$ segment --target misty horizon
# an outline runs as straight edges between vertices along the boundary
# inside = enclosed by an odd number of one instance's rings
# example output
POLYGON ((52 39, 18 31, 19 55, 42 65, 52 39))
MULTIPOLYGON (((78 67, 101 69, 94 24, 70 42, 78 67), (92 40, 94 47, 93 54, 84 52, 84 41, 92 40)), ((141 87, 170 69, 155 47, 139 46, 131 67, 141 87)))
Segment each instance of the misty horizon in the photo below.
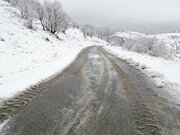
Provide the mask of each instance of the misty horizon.
POLYGON ((61 0, 63 7, 73 20, 80 24, 91 24, 97 27, 108 27, 114 31, 127 31, 125 30, 141 32, 148 34, 164 33, 175 32, 180 31, 180 2, 177 0, 150 0, 146 1, 142 0, 135 0, 133 1, 129 0, 123 1, 125 0, 106 0, 108 1, 99 0, 98 2, 94 0, 89 1, 85 0, 76 0, 76 2, 72 4, 72 0, 61 0))
MULTIPOLYGON (((61 0, 63 8, 72 19, 76 22, 81 25, 88 24, 94 25, 96 27, 109 27, 113 31, 135 31, 144 33, 148 34, 165 33, 176 32, 180 32, 180 2, 177 0, 146 0, 148 1, 140 0, 135 0, 133 1, 129 0, 123 1, 125 0, 107 0, 105 1, 101 0, 97 1, 93 0, 89 1, 85 0, 76 0, 76 2, 69 0, 61 0)), ((45 1, 41 0, 39 1, 45 1)))

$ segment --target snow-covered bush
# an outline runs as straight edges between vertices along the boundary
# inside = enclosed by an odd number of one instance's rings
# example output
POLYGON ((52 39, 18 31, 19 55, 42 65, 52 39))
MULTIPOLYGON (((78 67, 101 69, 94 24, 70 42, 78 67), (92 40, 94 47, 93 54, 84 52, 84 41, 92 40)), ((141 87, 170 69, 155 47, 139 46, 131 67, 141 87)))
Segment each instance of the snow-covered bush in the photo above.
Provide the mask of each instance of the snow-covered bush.
POLYGON ((91 25, 87 24, 85 25, 83 25, 81 29, 82 33, 83 31, 84 37, 91 36, 89 37, 95 36, 96 32, 95 27, 91 25))
POLYGON ((121 46, 125 43, 125 39, 122 37, 115 36, 111 36, 109 39, 109 41, 112 45, 117 46, 121 46))
POLYGON ((46 30, 45 26, 45 22, 46 12, 44 6, 38 1, 37 0, 34 4, 34 9, 37 14, 37 17, 41 23, 41 24, 43 28, 43 30, 46 30))
POLYGON ((161 42, 155 37, 140 37, 142 38, 134 39, 130 39, 125 42, 122 46, 124 48, 130 51, 132 51, 140 53, 146 54, 157 57, 161 57, 167 59, 171 59, 172 57, 173 56, 171 51, 166 47, 165 43, 161 41, 161 42))
POLYGON ((58 31, 60 23, 61 23, 62 16, 63 12, 61 3, 55 0, 53 3, 49 1, 45 1, 44 4, 45 9, 46 13, 45 20, 45 27, 47 31, 49 31, 54 34, 55 33, 58 31))
POLYGON ((27 28, 32 29, 33 27, 32 23, 33 23, 34 18, 36 18, 36 13, 34 9, 34 5, 35 1, 33 0, 4 0, 8 2, 13 6, 16 7, 20 10, 22 18, 26 20, 25 25, 27 28))
POLYGON ((39 1, 35 2, 34 8, 38 16, 38 20, 39 19, 44 30, 50 31, 52 33, 65 32, 65 30, 69 28, 72 22, 71 18, 64 12, 62 8, 62 4, 59 1, 55 0, 53 2, 49 1, 45 1, 43 5, 38 2, 39 1))
POLYGON ((134 46, 132 43, 130 50, 133 51, 140 53, 148 53, 151 49, 153 45, 154 44, 158 41, 157 40, 156 38, 148 38, 142 37, 140 38, 136 40, 135 39, 134 46))
POLYGON ((128 39, 130 40, 126 40, 124 43, 123 45, 122 43, 122 47, 128 50, 130 50, 131 49, 133 45, 135 45, 136 40, 134 39, 128 39))
POLYGON ((164 42, 157 42, 154 44, 153 45, 151 49, 148 53, 149 55, 157 57, 161 57, 167 59, 172 59, 173 57, 173 53, 171 49, 168 49, 164 42))
POLYGON ((49 31, 54 34, 60 32, 65 32, 66 29, 70 27, 72 21, 70 17, 63 11, 61 2, 57 1, 59 0, 54 0, 53 2, 49 1, 45 1, 42 5, 39 1, 35 0, 4 0, 10 3, 14 6, 16 7, 20 10, 22 18, 26 20, 25 25, 27 28, 32 29, 33 27, 33 20, 35 19, 39 19, 43 28, 43 30, 45 30, 49 31))
POLYGON ((71 18, 64 12, 63 13, 61 19, 61 23, 59 25, 58 32, 62 32, 65 33, 65 32, 68 28, 73 26, 73 22, 71 18))

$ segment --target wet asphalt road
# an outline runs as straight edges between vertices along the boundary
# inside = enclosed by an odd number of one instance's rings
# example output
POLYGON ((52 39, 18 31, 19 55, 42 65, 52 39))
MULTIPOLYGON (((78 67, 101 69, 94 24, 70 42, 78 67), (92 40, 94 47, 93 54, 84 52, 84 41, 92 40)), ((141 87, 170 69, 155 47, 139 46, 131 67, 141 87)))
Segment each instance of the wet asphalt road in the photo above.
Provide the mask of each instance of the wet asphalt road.
POLYGON ((6 116, 10 118, 1 131, 1 135, 180 135, 180 111, 176 108, 177 105, 157 95, 154 85, 140 73, 131 67, 125 62, 107 53, 100 47, 91 47, 82 51, 74 63, 61 74, 56 76, 41 86, 34 87, 31 90, 8 102, 0 109, 0 119, 5 120, 6 116))

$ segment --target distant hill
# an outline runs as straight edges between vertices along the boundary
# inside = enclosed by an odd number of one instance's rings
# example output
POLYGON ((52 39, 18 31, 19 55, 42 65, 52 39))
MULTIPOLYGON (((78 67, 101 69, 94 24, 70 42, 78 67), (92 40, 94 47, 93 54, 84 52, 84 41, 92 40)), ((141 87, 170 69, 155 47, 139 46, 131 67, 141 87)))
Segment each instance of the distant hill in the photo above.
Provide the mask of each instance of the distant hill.
POLYGON ((125 31, 127 32, 117 32, 115 33, 109 37, 109 41, 112 45, 121 46, 126 40, 131 39, 137 39, 143 37, 147 36, 146 35, 142 33, 129 31, 125 31))

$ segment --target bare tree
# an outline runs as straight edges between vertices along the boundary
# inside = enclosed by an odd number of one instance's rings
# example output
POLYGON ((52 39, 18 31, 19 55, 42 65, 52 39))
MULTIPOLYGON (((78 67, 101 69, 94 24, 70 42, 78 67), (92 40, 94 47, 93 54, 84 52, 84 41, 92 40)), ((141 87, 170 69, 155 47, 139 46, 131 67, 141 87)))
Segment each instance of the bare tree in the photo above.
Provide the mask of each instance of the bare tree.
POLYGON ((157 57, 161 57, 165 59, 171 59, 173 55, 172 51, 168 49, 164 42, 160 41, 155 37, 140 37, 142 38, 134 39, 130 39, 124 42, 126 43, 122 44, 122 47, 128 50, 140 53, 146 54, 157 57))
POLYGON ((44 6, 38 1, 36 1, 34 5, 34 8, 37 14, 37 16, 40 21, 44 31, 45 29, 46 31, 45 24, 46 24, 45 20, 46 16, 46 12, 44 6))
POLYGON ((46 2, 44 4, 46 13, 45 22, 45 26, 46 30, 47 30, 54 34, 55 33, 61 30, 59 30, 61 24, 63 12, 62 5, 59 1, 55 0, 53 3, 48 1, 44 1, 46 2))
POLYGON ((39 19, 43 28, 43 30, 45 30, 49 31, 54 34, 60 32, 64 32, 65 34, 65 30, 71 26, 72 26, 73 22, 71 18, 64 12, 62 8, 62 4, 57 0, 54 0, 53 2, 46 0, 42 5, 39 1, 35 0, 5 0, 11 3, 15 6, 19 8, 21 13, 22 18, 26 20, 26 21, 25 25, 32 30, 33 26, 32 24, 34 19, 37 18, 39 19))
POLYGON ((18 0, 18 6, 21 12, 21 16, 26 20, 25 26, 27 26, 27 28, 32 29, 33 27, 32 23, 35 17, 36 17, 36 13, 33 8, 34 4, 34 0, 18 0))
POLYGON ((89 37, 95 36, 96 32, 95 27, 91 25, 88 24, 83 26, 82 27, 81 29, 84 35, 84 37, 91 36, 89 37))
POLYGON ((72 27, 75 28, 80 29, 80 25, 75 22, 72 22, 72 27))
POLYGON ((66 30, 73 25, 72 21, 73 22, 71 18, 64 12, 63 13, 61 17, 61 21, 59 25, 58 32, 63 32, 64 34, 66 30))

